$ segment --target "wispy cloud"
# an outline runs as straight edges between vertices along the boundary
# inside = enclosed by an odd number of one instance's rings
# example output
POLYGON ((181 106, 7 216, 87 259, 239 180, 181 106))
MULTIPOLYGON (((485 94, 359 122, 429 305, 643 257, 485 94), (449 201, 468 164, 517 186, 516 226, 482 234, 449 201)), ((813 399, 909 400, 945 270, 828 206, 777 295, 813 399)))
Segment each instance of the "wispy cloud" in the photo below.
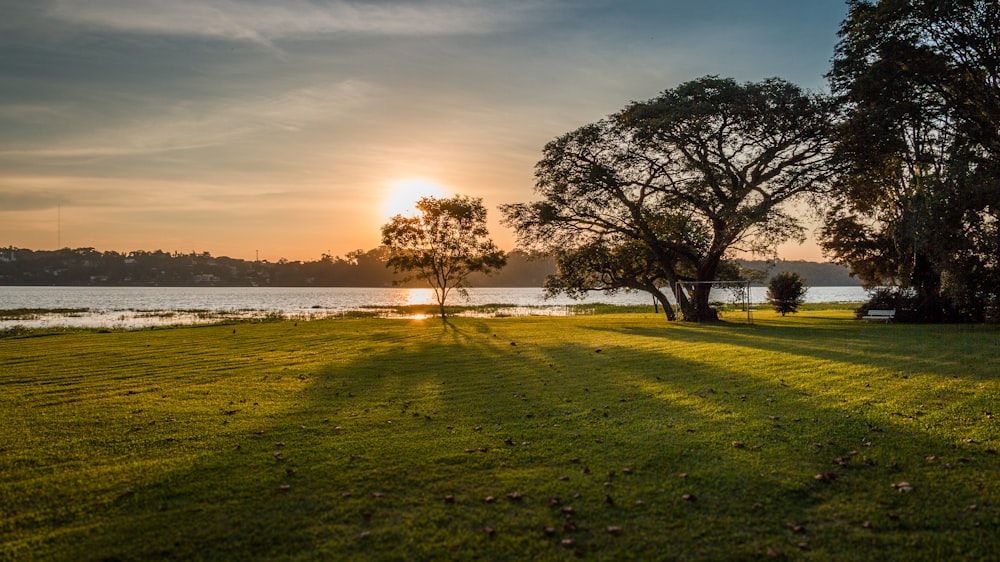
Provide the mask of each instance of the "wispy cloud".
POLYGON ((136 33, 206 36, 262 42, 293 36, 338 33, 405 35, 443 35, 488 33, 508 28, 539 17, 554 2, 542 0, 433 0, 424 2, 404 1, 286 0, 282 1, 190 0, 55 0, 48 13, 52 17, 74 24, 83 24, 136 33))
MULTIPOLYGON (((335 84, 292 90, 268 97, 262 96, 208 101, 179 101, 153 115, 138 112, 119 122, 78 128, 78 134, 71 136, 64 135, 59 140, 46 139, 43 144, 0 147, 0 158, 76 159, 99 158, 181 151, 229 144, 254 135, 280 131, 294 132, 318 124, 327 124, 352 113, 368 102, 376 88, 365 82, 349 79, 335 84)), ((0 114, 21 112, 22 106, 0 107, 0 114)))

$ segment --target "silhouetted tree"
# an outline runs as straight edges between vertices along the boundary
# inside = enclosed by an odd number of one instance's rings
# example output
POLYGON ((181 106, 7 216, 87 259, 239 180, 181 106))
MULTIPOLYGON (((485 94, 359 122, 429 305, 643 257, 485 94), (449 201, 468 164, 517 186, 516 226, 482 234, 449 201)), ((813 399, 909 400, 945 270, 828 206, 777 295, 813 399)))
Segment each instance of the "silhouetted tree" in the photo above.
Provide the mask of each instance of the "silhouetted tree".
POLYGON ((795 273, 786 271, 773 276, 768 285, 767 298, 773 308, 783 316, 789 313, 795 313, 804 302, 807 289, 806 280, 795 273))
POLYGON ((407 273, 403 280, 419 278, 431 285, 443 320, 446 315, 445 304, 450 291, 455 289, 464 294, 464 281, 473 272, 487 273, 502 268, 506 262, 506 255, 490 240, 486 222, 486 211, 481 199, 462 196, 449 198, 424 197, 416 203, 417 215, 412 217, 397 215, 381 228, 382 242, 392 254, 386 265, 391 267, 398 273, 407 273))
MULTIPOLYGON (((627 288, 648 291, 662 303, 666 298, 660 287, 676 288, 678 281, 715 281, 724 265, 737 250, 773 255, 776 244, 803 235, 798 220, 783 209, 781 204, 801 195, 825 191, 831 178, 829 133, 832 111, 830 102, 779 79, 741 85, 730 79, 707 77, 683 84, 649 101, 633 104, 617 114, 557 138, 546 146, 536 168, 536 192, 543 198, 538 202, 502 206, 506 223, 516 229, 521 245, 554 255, 560 268, 549 287, 572 291, 627 288)), ((718 318, 709 301, 709 284, 692 284, 677 294, 685 319, 704 321, 718 318)))
POLYGON ((846 264, 869 286, 896 285, 915 293, 913 319, 984 319, 991 301, 996 305, 1000 273, 1000 27, 1000 5, 994 0, 898 0, 873 2, 852 0, 842 26, 830 76, 832 90, 846 113, 838 132, 838 156, 846 165, 834 207, 827 216, 821 235, 821 246, 839 263, 846 264))

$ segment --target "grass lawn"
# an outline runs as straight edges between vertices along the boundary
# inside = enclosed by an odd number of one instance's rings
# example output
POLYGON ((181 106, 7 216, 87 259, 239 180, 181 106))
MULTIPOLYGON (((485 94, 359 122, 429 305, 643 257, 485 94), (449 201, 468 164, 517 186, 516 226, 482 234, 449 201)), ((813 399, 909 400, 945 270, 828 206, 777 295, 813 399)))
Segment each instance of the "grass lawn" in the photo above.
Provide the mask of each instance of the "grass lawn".
POLYGON ((854 321, 849 310, 809 310, 783 318, 760 311, 751 327, 734 321, 717 325, 668 324, 660 315, 632 313, 550 318, 455 318, 448 323, 368 318, 190 327, 123 332, 29 332, 0 338, 0 560, 304 560, 308 559, 473 560, 731 560, 780 558, 798 560, 994 560, 1000 552, 1000 455, 1000 327, 887 325, 854 321))

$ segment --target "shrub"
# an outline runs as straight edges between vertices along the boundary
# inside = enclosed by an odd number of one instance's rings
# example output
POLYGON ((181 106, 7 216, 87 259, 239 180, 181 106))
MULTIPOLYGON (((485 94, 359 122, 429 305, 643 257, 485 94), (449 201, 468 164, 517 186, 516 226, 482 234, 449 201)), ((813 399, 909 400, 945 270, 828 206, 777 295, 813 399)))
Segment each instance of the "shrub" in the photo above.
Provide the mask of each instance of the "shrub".
POLYGON ((795 273, 786 271, 778 274, 771 279, 768 286, 767 297, 773 308, 783 316, 789 313, 796 313, 799 306, 803 304, 807 290, 806 280, 795 273))

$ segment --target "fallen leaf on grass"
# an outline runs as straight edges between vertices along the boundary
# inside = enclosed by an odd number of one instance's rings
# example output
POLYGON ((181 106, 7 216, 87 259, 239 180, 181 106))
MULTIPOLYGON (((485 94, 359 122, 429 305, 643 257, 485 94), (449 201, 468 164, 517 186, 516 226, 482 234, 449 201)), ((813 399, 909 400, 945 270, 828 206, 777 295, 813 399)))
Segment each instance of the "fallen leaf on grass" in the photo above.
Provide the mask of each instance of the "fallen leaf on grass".
POLYGON ((685 494, 681 496, 684 501, 696 501, 696 496, 692 494, 685 494))
POLYGON ((362 540, 368 538, 372 532, 368 531, 364 531, 360 533, 355 537, 359 540, 362 540))
POLYGON ((607 528, 607 532, 614 535, 618 535, 622 533, 622 528, 619 526, 608 526, 607 528))
POLYGON ((495 529, 491 527, 484 527, 484 531, 488 537, 493 537, 495 533, 495 529))
POLYGON ((507 495, 508 499, 512 500, 513 501, 519 501, 523 499, 523 495, 519 492, 514 492, 510 493, 507 495))
POLYGON ((286 484, 282 484, 277 487, 278 491, 280 491, 285 492, 290 491, 291 487, 290 485, 286 484))
POLYGON ((901 493, 908 493, 913 491, 914 487, 909 483, 904 481, 904 482, 893 483, 891 486, 901 493))

